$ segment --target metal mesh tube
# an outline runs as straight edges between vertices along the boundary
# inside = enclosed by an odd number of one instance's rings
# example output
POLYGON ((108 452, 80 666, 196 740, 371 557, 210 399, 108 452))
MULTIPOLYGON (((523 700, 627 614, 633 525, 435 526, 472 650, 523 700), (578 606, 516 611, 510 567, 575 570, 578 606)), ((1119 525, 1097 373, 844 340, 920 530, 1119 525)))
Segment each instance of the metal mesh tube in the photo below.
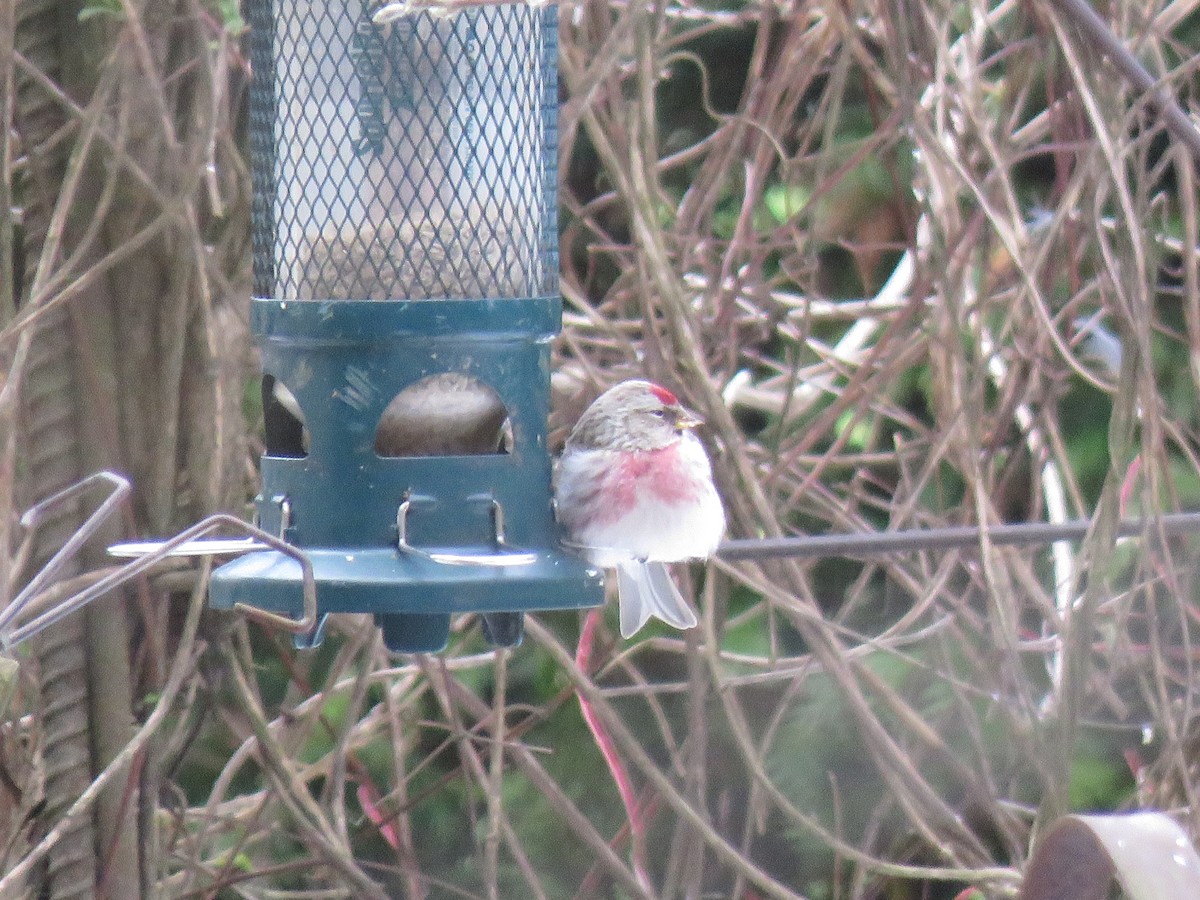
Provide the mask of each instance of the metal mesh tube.
POLYGON ((555 202, 556 11, 519 5, 476 8, 445 17, 420 12, 383 26, 372 23, 374 0, 302 0, 286 3, 256 0, 248 8, 254 81, 251 103, 252 162, 255 185, 254 261, 256 295, 281 299, 410 299, 538 296, 554 291, 557 278, 555 202))

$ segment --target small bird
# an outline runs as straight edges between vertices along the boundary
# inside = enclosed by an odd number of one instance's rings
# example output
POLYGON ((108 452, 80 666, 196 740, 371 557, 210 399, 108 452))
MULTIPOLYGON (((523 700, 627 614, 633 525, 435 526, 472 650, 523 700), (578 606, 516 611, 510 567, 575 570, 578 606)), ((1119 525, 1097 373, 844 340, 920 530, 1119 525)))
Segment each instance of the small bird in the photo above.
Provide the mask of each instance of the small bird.
POLYGON ((672 391, 647 381, 633 380, 618 384, 597 398, 581 417, 568 438, 556 472, 556 501, 558 518, 568 534, 568 543, 579 547, 593 565, 617 569, 621 634, 629 639, 652 615, 680 629, 696 626, 696 615, 675 586, 665 563, 711 556, 725 531, 725 513, 713 483, 710 462, 701 443, 692 430, 702 421, 682 406, 672 391))

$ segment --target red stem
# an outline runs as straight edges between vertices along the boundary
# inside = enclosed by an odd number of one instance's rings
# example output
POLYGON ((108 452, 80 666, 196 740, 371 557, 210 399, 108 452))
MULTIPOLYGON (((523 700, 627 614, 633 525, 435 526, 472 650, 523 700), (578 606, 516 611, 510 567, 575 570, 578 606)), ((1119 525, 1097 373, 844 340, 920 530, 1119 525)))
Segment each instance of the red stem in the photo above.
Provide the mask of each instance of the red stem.
MULTIPOLYGON (((653 893, 645 865, 645 822, 642 811, 639 807, 630 777, 620 758, 611 739, 589 701, 579 692, 578 699, 583 717, 590 730, 616 785, 627 816, 631 841, 631 854, 634 873, 638 880, 649 893, 653 893)), ((596 631, 601 619, 601 607, 589 611, 585 617, 576 654, 576 664, 582 672, 589 673, 596 631)))

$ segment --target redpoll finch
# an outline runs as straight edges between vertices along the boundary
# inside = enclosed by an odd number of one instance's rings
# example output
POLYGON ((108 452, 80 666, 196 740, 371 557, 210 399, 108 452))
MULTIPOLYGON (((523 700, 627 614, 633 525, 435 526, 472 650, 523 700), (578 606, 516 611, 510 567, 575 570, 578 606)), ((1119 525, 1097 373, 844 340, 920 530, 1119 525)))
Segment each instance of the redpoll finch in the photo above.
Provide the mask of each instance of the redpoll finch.
POLYGON ((557 469, 556 496, 558 516, 573 544, 581 548, 593 565, 617 569, 621 634, 629 639, 653 615, 679 629, 696 626, 697 618, 676 587, 664 563, 711 556, 725 530, 725 514, 713 483, 710 463, 701 443, 692 430, 702 421, 682 407, 670 390, 645 381, 626 381, 603 393, 583 414, 568 439, 557 469))

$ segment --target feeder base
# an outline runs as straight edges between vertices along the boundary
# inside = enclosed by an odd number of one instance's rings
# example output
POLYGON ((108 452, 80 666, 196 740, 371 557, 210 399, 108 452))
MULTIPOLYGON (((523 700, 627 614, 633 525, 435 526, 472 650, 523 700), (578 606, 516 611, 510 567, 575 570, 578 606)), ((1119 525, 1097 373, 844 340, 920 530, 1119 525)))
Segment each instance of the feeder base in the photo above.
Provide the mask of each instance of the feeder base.
MULTIPOLYGON (((494 646, 513 646, 521 642, 524 611, 594 607, 604 602, 603 573, 579 558, 561 552, 540 552, 529 565, 502 567, 482 565, 451 565, 392 549, 304 549, 313 567, 320 616, 338 612, 373 613, 389 649, 398 652, 437 652, 446 646, 452 614, 475 612, 483 614, 484 633, 494 646)), ((213 571, 209 597, 211 607, 228 609, 239 603, 299 618, 303 615, 302 572, 298 561, 276 551, 251 552, 213 571)), ((321 640, 321 626, 298 640, 298 646, 313 646, 321 640)), ((488 548, 445 548, 446 554, 495 553, 488 548)))

